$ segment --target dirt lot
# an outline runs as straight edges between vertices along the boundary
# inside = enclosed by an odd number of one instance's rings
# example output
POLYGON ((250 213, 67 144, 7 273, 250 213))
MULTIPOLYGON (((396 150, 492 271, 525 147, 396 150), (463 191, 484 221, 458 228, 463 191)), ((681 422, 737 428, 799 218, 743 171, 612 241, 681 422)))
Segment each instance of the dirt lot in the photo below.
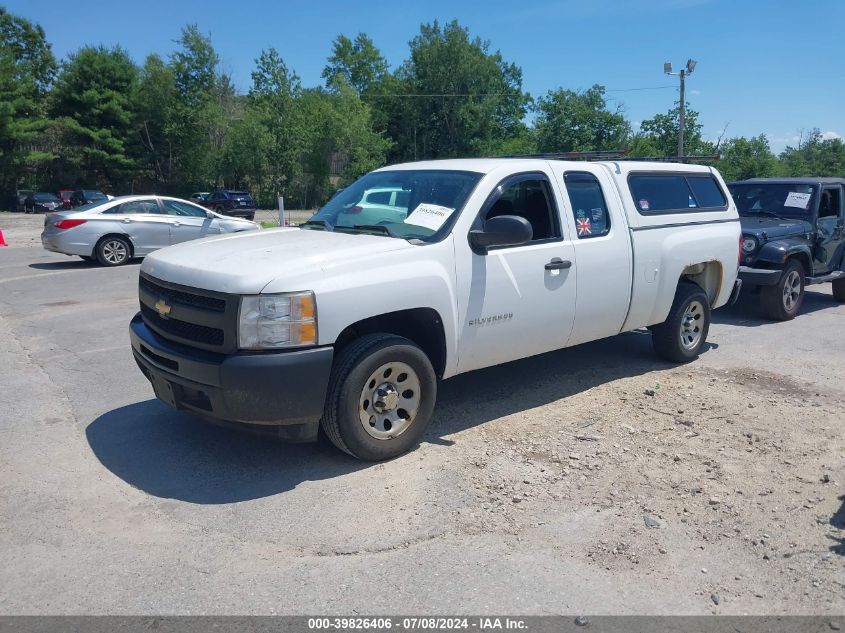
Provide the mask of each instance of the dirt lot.
POLYGON ((160 405, 130 359, 126 326, 136 307, 137 265, 107 270, 40 250, 37 236, 42 218, 0 213, 0 226, 12 248, 0 248, 0 521, 0 613, 364 613, 845 614, 845 445, 843 438, 845 338, 841 335, 845 306, 834 303, 826 286, 809 290, 802 315, 787 324, 760 320, 753 296, 716 314, 707 351, 691 365, 673 367, 654 359, 644 331, 466 375, 442 383, 434 421, 419 449, 387 464, 358 464, 327 445, 288 446, 211 427, 160 405))

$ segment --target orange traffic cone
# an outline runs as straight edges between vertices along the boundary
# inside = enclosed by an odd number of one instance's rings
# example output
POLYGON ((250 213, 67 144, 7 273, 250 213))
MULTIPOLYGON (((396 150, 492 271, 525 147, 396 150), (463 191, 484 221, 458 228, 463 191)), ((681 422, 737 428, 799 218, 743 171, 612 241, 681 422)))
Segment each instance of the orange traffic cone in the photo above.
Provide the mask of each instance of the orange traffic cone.
POLYGON ((0 246, 8 246, 8 245, 5 240, 3 234, 2 229, 0 229, 0 246))

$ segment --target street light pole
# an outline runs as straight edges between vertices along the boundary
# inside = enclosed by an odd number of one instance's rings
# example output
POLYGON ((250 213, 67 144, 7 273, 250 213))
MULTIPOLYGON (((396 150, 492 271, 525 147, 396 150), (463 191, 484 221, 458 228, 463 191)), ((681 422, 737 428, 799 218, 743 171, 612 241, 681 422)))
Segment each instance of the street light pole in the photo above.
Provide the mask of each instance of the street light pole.
POLYGON ((685 78, 686 74, 684 69, 682 69, 679 74, 680 80, 680 98, 679 121, 678 146, 678 159, 683 161, 684 154, 684 142, 685 120, 685 78))
POLYGON ((678 75, 680 80, 680 96, 679 119, 678 148, 677 155, 679 160, 682 161, 685 155, 684 148, 685 114, 685 82, 686 76, 692 73, 697 63, 694 59, 689 59, 686 64, 685 68, 682 68, 679 73, 672 72, 672 66, 670 62, 664 63, 664 73, 670 75, 678 75))

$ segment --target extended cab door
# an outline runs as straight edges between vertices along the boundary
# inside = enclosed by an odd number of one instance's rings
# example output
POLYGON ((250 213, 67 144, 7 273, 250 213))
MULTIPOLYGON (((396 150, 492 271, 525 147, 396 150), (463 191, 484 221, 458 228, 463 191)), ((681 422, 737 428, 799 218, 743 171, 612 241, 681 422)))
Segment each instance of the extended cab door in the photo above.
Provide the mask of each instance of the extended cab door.
POLYGON ((562 164, 554 165, 556 183, 561 189, 564 202, 563 216, 572 233, 575 256, 578 262, 577 293, 578 300, 574 326, 568 345, 574 345, 618 334, 622 328, 628 312, 632 285, 632 255, 630 235, 616 187, 603 166, 585 163, 573 169, 562 164))
POLYGON ((845 242, 845 227, 843 223, 845 209, 843 209, 843 185, 824 185, 821 192, 817 222, 817 235, 813 261, 814 274, 822 274, 842 268, 843 246, 845 242))
POLYGON ((497 364, 564 347, 569 337, 575 312, 576 265, 571 238, 562 230, 558 198, 553 187, 551 172, 535 171, 509 176, 499 184, 483 205, 472 228, 481 228, 488 218, 500 215, 515 215, 523 217, 532 225, 533 240, 525 245, 491 248, 486 255, 473 252, 465 235, 456 237, 459 324, 458 368, 461 372, 497 364))

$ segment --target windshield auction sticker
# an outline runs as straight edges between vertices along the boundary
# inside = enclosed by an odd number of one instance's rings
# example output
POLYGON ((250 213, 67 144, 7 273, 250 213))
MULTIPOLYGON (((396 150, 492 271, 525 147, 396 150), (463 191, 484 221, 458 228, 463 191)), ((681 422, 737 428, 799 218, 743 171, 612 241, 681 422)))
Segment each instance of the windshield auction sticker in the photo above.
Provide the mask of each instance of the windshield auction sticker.
POLYGON ((404 221, 407 224, 426 228, 435 231, 439 230, 454 212, 454 209, 434 204, 426 203, 420 203, 408 216, 404 221))
POLYGON ((789 193, 784 203, 784 207, 793 207, 806 210, 808 207, 810 202, 811 194, 809 193, 789 192, 789 193))

